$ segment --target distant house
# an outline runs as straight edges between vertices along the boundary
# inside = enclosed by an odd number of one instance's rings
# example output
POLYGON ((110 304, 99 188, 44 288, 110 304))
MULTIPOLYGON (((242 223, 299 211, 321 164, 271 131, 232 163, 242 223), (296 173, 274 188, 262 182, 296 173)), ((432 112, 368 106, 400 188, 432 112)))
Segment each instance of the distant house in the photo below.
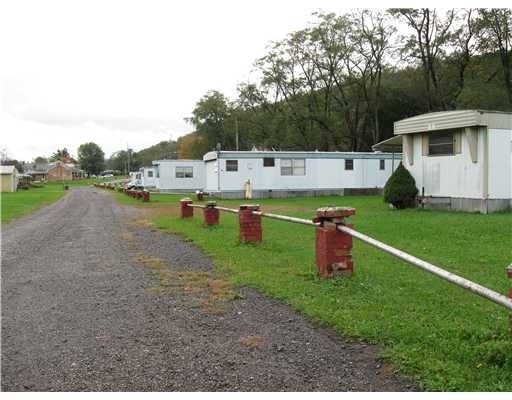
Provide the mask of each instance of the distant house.
POLYGON ((0 180, 1 186, 1 192, 14 192, 17 190, 18 182, 18 172, 15 167, 16 166, 10 165, 2 165, 0 168, 1 182, 0 180))
POLYGON ((79 169, 75 164, 67 164, 60 161, 48 164, 47 175, 47 179, 50 181, 75 180, 83 179, 85 175, 83 170, 79 169))
POLYGON ((414 177, 425 207, 479 212, 486 213, 512 208, 512 113, 480 110, 457 110, 429 113, 394 122, 394 136, 373 146, 374 150, 389 151, 399 151, 403 146, 403 164, 414 177))
POLYGON ((34 181, 46 181, 48 178, 48 174, 47 172, 48 168, 48 164, 46 163, 34 163, 30 164, 25 164, 24 167, 24 174, 31 176, 31 180, 34 181))

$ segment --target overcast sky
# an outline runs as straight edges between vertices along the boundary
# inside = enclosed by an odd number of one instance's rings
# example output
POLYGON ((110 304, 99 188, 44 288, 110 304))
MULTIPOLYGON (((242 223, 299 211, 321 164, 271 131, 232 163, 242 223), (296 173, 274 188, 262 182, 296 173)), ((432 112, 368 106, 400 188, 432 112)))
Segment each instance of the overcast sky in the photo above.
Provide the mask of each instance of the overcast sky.
POLYGON ((189 133, 193 128, 184 121, 191 113, 197 101, 210 89, 216 89, 233 98, 239 83, 251 80, 254 60, 263 55, 270 41, 282 39, 287 33, 307 26, 312 12, 320 10, 341 13, 348 11, 347 7, 360 6, 368 2, 353 3, 337 0, 285 1, 281 0, 225 1, 170 1, 92 1, 0 1, 0 149, 8 149, 9 155, 20 160, 30 161, 38 155, 49 156, 58 148, 66 147, 74 156, 80 143, 92 141, 100 145, 107 155, 128 145, 136 150, 189 133))

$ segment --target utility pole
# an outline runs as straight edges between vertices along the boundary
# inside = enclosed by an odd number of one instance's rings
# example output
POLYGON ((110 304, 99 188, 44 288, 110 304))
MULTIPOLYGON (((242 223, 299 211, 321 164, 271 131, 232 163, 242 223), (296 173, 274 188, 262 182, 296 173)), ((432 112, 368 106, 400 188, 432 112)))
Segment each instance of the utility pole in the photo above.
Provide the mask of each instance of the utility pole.
POLYGON ((239 141, 238 124, 238 118, 239 117, 235 116, 235 133, 236 147, 236 151, 239 151, 239 141))

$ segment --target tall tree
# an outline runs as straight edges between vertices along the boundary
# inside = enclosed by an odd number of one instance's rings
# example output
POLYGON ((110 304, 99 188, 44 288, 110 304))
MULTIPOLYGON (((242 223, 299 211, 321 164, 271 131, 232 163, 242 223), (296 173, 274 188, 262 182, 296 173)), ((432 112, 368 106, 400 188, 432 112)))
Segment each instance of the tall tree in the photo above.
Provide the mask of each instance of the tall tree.
POLYGON ((234 133, 227 129, 226 124, 231 115, 232 110, 228 100, 223 94, 215 90, 208 92, 200 99, 192 113, 192 117, 189 120, 196 128, 197 133, 202 137, 209 149, 215 148, 218 142, 225 149, 234 149, 235 145, 235 140, 234 133))
POLYGON ((455 12, 453 9, 446 12, 444 16, 439 15, 438 10, 426 8, 418 9, 405 8, 401 9, 390 9, 391 14, 398 17, 406 22, 413 32, 406 38, 406 42, 402 52, 406 59, 419 60, 423 73, 427 102, 427 107, 429 111, 439 108, 446 109, 446 104, 440 91, 442 76, 441 78, 439 66, 441 58, 446 54, 448 44, 450 43, 452 35, 451 27, 454 20, 455 12))
POLYGON ((509 8, 503 8, 501 9, 494 8, 490 9, 479 9, 479 17, 477 23, 478 27, 479 47, 482 52, 498 52, 501 63, 503 80, 508 95, 509 103, 512 104, 512 10, 509 8))
POLYGON ((91 142, 80 145, 78 149, 78 155, 79 161, 81 168, 85 170, 89 174, 99 174, 103 170, 105 163, 104 153, 100 147, 96 143, 91 142))

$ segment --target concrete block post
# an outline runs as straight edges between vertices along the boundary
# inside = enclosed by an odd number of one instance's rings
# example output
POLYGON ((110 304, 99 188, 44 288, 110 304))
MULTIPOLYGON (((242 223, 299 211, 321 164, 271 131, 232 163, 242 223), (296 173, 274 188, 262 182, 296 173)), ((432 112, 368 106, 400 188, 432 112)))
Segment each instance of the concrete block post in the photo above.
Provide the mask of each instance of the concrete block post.
POLYGON ((150 192, 145 190, 142 193, 143 198, 143 202, 150 202, 150 192))
POLYGON ((345 218, 355 214, 355 209, 346 207, 325 207, 317 209, 317 214, 314 221, 322 224, 316 230, 316 261, 319 274, 321 278, 331 278, 335 276, 351 276, 353 272, 353 265, 351 252, 352 248, 352 237, 336 229, 338 225, 353 226, 345 222, 345 218))
POLYGON ((209 201, 203 210, 204 212, 204 217, 203 221, 204 225, 218 225, 219 223, 219 210, 215 208, 216 206, 216 202, 214 201, 209 201))
POLYGON ((253 211, 259 211, 260 209, 259 205, 240 205, 239 212, 239 227, 240 225, 239 239, 241 243, 259 243, 262 241, 262 237, 261 216, 253 214, 253 211))
POLYGON ((193 207, 189 207, 188 204, 192 204, 194 202, 189 198, 184 198, 180 200, 181 212, 181 219, 193 217, 194 213, 194 209, 193 207))

